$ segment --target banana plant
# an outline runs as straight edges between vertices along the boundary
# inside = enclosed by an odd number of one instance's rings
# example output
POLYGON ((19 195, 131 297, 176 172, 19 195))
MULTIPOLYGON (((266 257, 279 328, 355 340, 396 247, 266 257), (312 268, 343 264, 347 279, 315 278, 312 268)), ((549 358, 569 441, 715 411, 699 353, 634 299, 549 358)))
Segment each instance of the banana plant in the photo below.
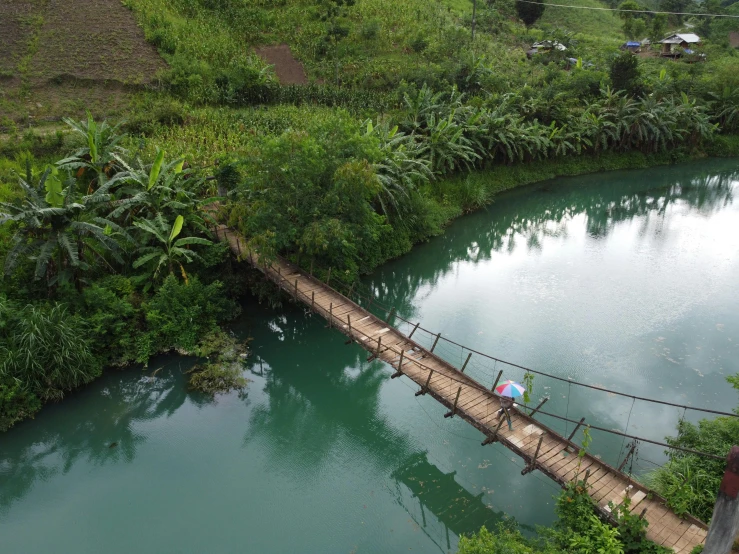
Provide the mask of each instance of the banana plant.
POLYGON ((118 132, 122 123, 112 126, 105 121, 101 123, 96 122, 88 110, 87 115, 87 121, 75 121, 69 118, 64 118, 63 121, 71 128, 74 133, 82 136, 85 141, 85 146, 76 151, 69 157, 58 161, 56 165, 62 169, 75 170, 78 178, 83 177, 88 171, 94 174, 89 180, 90 188, 103 185, 117 170, 116 164, 119 157, 125 153, 125 149, 119 145, 124 135, 118 132))
POLYGON ((162 268, 166 266, 170 274, 174 275, 174 269, 177 265, 185 282, 190 282, 182 261, 191 262, 195 259, 202 260, 199 254, 188 248, 191 245, 212 245, 211 241, 198 237, 192 237, 176 238, 181 234, 185 221, 182 215, 177 216, 171 226, 160 213, 151 220, 143 220, 135 221, 134 225, 149 235, 150 240, 156 244, 145 246, 139 249, 140 256, 132 264, 134 268, 148 266, 152 273, 154 279, 158 278, 162 268))
POLYGON ((30 170, 25 179, 19 177, 19 186, 26 195, 20 204, 0 202, 0 224, 9 223, 16 226, 10 249, 6 257, 4 270, 6 275, 15 271, 22 259, 29 259, 36 263, 35 279, 45 278, 51 287, 59 281, 73 280, 79 285, 81 281, 80 272, 89 269, 91 258, 95 258, 109 266, 108 255, 121 264, 119 237, 127 238, 127 233, 114 222, 96 215, 110 200, 110 181, 85 196, 77 193, 77 181, 71 176, 62 183, 56 168, 48 167, 34 184, 30 170))

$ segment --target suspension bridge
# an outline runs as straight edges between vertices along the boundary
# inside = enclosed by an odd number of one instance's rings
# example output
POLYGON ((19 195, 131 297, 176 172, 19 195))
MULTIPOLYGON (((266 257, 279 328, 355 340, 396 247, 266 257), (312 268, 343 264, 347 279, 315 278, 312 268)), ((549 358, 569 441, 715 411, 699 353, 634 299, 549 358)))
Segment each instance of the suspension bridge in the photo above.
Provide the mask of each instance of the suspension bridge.
POLYGON ((388 323, 392 318, 392 313, 384 321, 353 301, 351 289, 346 296, 332 288, 330 270, 324 282, 282 258, 267 261, 247 247, 246 240, 224 225, 217 225, 214 230, 217 239, 226 242, 239 260, 247 261, 293 298, 327 320, 328 326, 346 335, 348 344, 353 342, 363 347, 369 354, 368 360, 381 360, 396 369, 391 378, 406 377, 420 386, 415 396, 429 395, 448 409, 445 418, 460 417, 485 435, 482 446, 498 442, 522 458, 525 464, 522 475, 537 470, 562 486, 575 481, 584 481, 602 516, 613 521, 615 508, 622 505, 648 522, 647 537, 654 542, 672 549, 678 554, 689 554, 694 547, 706 543, 707 525, 690 515, 680 517, 668 508, 664 499, 622 471, 627 459, 616 469, 571 441, 585 418, 577 423, 569 437, 564 437, 533 417, 538 413, 566 419, 541 410, 546 398, 527 414, 521 409, 512 410, 509 426, 505 417, 497 417, 501 406, 499 398, 494 392, 465 373, 472 351, 459 369, 433 352, 441 335, 436 335, 432 346, 426 349, 412 338, 419 326, 414 325, 407 335, 388 323))

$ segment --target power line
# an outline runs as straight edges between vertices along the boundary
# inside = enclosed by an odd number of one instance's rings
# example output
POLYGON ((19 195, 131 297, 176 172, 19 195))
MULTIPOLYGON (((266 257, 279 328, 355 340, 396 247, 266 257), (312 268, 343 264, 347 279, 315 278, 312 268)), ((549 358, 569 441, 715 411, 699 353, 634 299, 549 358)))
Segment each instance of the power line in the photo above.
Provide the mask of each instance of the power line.
POLYGON ((516 0, 522 2, 532 4, 554 7, 603 11, 624 12, 648 14, 657 14, 689 16, 712 17, 735 18, 739 18, 739 15, 719 14, 680 12, 672 12, 648 10, 638 10, 600 7, 582 6, 568 5, 539 2, 532 0, 516 0))

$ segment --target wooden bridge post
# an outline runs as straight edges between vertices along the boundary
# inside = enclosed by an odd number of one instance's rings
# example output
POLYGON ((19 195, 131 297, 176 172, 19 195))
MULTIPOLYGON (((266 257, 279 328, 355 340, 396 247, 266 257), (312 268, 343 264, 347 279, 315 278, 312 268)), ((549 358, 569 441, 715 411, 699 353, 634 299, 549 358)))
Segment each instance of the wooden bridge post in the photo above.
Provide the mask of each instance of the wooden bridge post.
POLYGON ((585 417, 583 417, 578 423, 573 430, 569 436, 567 440, 569 442, 571 441, 577 431, 583 423, 585 419, 585 417))
POLYGON ((387 317, 386 322, 390 322, 390 321, 394 316, 396 310, 395 307, 392 307, 387 317))
POLYGON ((432 368, 429 371, 429 375, 425 383, 420 390, 415 393, 415 396, 425 395, 428 391, 428 386, 429 388, 430 381, 434 372, 432 368))
POLYGON ((355 283, 353 282, 350 287, 349 290, 348 294, 348 298, 351 300, 352 299, 353 291, 355 283))
POLYGON ((452 410, 443 415, 446 418, 452 417, 456 414, 457 405, 460 395, 462 387, 460 386, 458 389, 456 396, 454 401, 452 410))
POLYGON ((498 441, 497 435, 503 423, 507 419, 504 417, 500 417, 498 425, 492 436, 488 436, 480 445, 484 446, 498 441))
POLYGON ((463 374, 471 358, 472 354, 470 351, 461 369, 461 371, 463 374))
POLYGON ((378 338, 377 346, 376 357, 378 358, 380 357, 381 347, 381 343, 382 337, 381 334, 378 338))
POLYGON ((311 298, 311 309, 314 310, 315 310, 315 291, 312 291, 311 298))
POLYGON ((309 273, 312 278, 313 275, 314 265, 314 261, 312 258, 311 261, 309 273))
POLYGON ((533 417, 540 408, 548 401, 549 397, 545 397, 539 404, 529 415, 529 417, 533 417))
POLYGON ((294 297, 297 302, 298 296, 298 280, 296 277, 294 284, 294 297))
POLYGON ((536 467, 536 460, 542 443, 546 433, 542 433, 539 440, 533 457, 526 467, 521 471, 521 475, 525 475, 533 471, 536 467))
POLYGON ((442 333, 438 333, 430 350, 430 352, 434 353, 433 352, 440 338, 441 334, 442 333))
POLYGON ((618 468, 618 471, 621 472, 634 452, 636 448, 636 442, 634 442, 626 455, 624 459, 621 463, 618 468))
POLYGON ((727 466, 719 490, 705 544, 703 554, 725 554, 731 551, 733 545, 739 529, 739 446, 733 446, 727 458, 727 466))
POLYGON ((326 285, 328 286, 330 281, 331 275, 331 266, 330 268, 329 266, 328 273, 326 281, 326 285))
POLYGON ((420 320, 413 328, 411 332, 408 336, 409 339, 412 338, 413 335, 418 328, 420 324, 420 320))
POLYGON ((583 486, 587 486, 586 485, 591 473, 591 471, 589 468, 586 470, 585 477, 583 480, 583 486))
POLYGON ((402 364, 404 355, 404 351, 402 347, 401 346, 400 356, 397 371, 393 374, 391 376, 392 379, 399 377, 403 375, 402 370, 402 364))
POLYGON ((504 370, 500 370, 494 382, 491 390, 494 392, 497 385, 502 375, 503 371, 504 370))
POLYGON ((331 301, 330 305, 329 314, 329 319, 328 324, 329 322, 329 328, 333 327, 332 326, 333 313, 332 315, 333 308, 333 304, 331 301))
POLYGON ((349 338, 349 342, 352 342, 353 337, 352 336, 352 331, 350 314, 347 314, 347 319, 349 338))

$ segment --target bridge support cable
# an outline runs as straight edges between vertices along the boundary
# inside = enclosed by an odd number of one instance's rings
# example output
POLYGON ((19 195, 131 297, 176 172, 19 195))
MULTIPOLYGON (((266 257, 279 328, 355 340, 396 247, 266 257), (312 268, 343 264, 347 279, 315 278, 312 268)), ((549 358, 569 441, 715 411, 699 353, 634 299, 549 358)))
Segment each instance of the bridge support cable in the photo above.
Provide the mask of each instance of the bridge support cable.
MULTIPOLYGON (((449 416, 458 416, 486 435, 485 444, 499 442, 526 462, 526 468, 535 469, 561 486, 580 478, 581 472, 590 469, 589 491, 601 512, 607 516, 607 506, 619 504, 630 491, 636 491, 632 505, 633 509, 654 506, 660 516, 647 516, 650 523, 648 535, 664 545, 671 546, 682 542, 677 554, 688 554, 694 545, 702 543, 706 533, 706 526, 696 519, 681 520, 665 506, 665 500, 608 464, 586 452, 583 457, 563 454, 567 446, 579 448, 572 442, 526 414, 524 409, 512 410, 508 428, 501 427, 509 418, 496 418, 500 403, 499 398, 486 387, 441 357, 400 332, 384 319, 370 313, 352 300, 278 257, 270 264, 256 253, 244 248, 255 266, 287 293, 312 308, 315 312, 329 320, 329 324, 359 344, 372 355, 398 369, 398 373, 419 385, 423 391, 450 410, 449 416)), ((232 233, 224 234, 233 251, 241 251, 240 238, 232 233)), ((429 334, 437 343, 437 349, 443 344, 454 343, 437 334, 429 334)), ((539 404, 536 413, 551 416, 569 423, 575 421, 544 412, 539 404)), ((525 368, 485 355, 481 356, 514 367, 525 368)), ((592 426, 590 427, 623 436, 627 434, 592 426)), ((408 334, 416 323, 408 323, 408 334)), ((423 329, 418 324, 414 337, 423 329)), ((656 441, 646 441, 669 447, 656 441)))

